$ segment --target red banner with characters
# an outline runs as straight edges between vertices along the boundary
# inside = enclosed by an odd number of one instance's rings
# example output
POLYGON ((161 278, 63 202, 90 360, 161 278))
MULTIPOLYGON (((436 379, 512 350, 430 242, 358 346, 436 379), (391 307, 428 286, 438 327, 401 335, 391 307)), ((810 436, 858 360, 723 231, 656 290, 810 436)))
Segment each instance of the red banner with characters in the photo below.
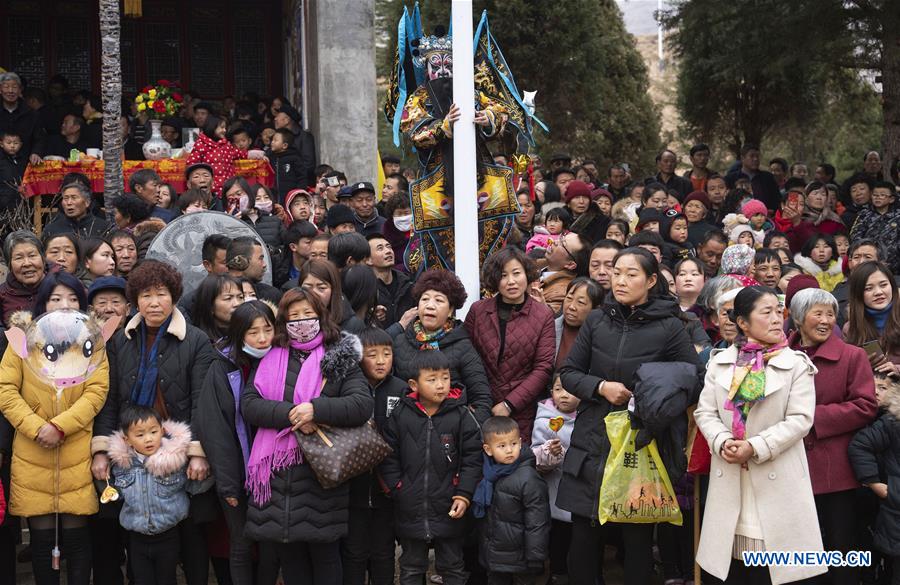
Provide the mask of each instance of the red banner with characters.
MULTIPOLYGON (((23 178, 23 190, 26 197, 58 193, 63 178, 67 173, 78 172, 88 177, 93 192, 101 193, 104 189, 104 162, 100 160, 75 162, 47 161, 37 165, 28 165, 23 178)), ((153 169, 159 174, 163 182, 172 184, 177 192, 182 194, 186 189, 185 171, 186 163, 184 159, 165 159, 157 161, 123 161, 125 191, 129 192, 129 178, 135 172, 141 169, 153 169)), ((246 178, 250 184, 260 183, 268 187, 274 185, 274 171, 266 160, 245 159, 235 161, 237 175, 246 178)))

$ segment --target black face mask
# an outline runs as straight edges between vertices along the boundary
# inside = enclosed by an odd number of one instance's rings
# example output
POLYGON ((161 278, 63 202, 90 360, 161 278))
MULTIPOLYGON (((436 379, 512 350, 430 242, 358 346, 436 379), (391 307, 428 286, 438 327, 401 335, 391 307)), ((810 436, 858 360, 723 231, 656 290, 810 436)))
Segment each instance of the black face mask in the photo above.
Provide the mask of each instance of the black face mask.
POLYGON ((449 110, 452 104, 453 92, 453 78, 439 78, 425 81, 425 85, 433 104, 435 117, 443 118, 449 110))

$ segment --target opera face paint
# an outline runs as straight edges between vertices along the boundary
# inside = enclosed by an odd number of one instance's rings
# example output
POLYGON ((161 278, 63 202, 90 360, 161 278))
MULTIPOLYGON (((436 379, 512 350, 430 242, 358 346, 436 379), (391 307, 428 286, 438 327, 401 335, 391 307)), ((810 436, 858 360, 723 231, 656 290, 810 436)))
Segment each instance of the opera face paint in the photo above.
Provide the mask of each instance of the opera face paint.
POLYGON ((433 80, 443 78, 452 78, 452 54, 443 52, 435 52, 427 55, 427 71, 429 79, 433 80))

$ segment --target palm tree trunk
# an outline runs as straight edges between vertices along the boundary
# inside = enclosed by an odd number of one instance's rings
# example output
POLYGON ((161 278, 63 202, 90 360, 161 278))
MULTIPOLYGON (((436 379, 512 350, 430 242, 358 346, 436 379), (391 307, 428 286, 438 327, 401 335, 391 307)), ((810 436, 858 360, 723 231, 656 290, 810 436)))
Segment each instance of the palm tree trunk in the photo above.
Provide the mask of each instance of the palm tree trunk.
POLYGON ((122 150, 123 146, 119 119, 121 114, 122 96, 120 41, 120 16, 118 0, 99 0, 99 21, 101 37, 101 93, 103 109, 103 157, 105 165, 104 182, 104 205, 108 219, 113 220, 113 201, 124 192, 124 181, 122 163, 122 150))

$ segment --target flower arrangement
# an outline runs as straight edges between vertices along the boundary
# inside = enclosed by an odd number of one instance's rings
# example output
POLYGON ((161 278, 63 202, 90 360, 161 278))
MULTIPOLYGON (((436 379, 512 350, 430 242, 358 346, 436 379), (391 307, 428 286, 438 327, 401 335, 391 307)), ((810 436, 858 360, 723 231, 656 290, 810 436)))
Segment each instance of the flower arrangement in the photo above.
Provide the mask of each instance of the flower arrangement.
POLYGON ((176 114, 183 104, 183 99, 177 83, 163 79, 158 81, 156 85, 149 85, 143 88, 140 93, 136 96, 135 101, 139 113, 145 113, 152 119, 161 119, 176 114))

